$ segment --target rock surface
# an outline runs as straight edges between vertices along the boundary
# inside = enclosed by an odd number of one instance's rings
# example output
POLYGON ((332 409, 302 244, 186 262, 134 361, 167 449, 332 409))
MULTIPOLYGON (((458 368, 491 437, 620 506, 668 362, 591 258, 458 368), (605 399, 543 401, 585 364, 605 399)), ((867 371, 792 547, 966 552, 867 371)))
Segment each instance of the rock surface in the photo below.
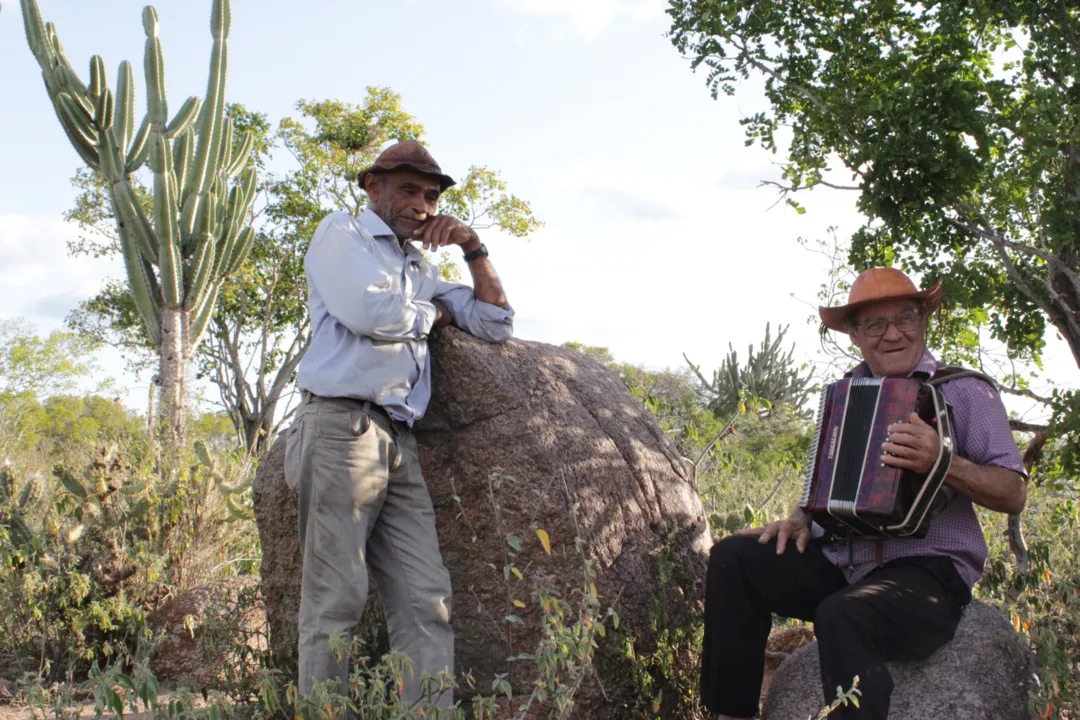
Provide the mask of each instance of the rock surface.
MULTIPOLYGON (((1030 720, 1033 716, 1027 704, 1035 662, 1005 617, 996 609, 974 600, 965 611, 954 640, 924 661, 911 663, 892 663, 888 665, 895 686, 890 705, 889 720, 925 720, 931 718, 948 718, 952 720, 1030 720)), ((766 704, 765 720, 805 720, 816 715, 824 705, 820 684, 820 668, 816 642, 794 652, 775 672, 766 704)))
POLYGON ((258 578, 246 576, 224 578, 193 588, 168 601, 150 615, 149 622, 155 633, 164 635, 151 660, 150 667, 159 681, 196 690, 211 689, 219 686, 228 673, 235 677, 244 672, 243 660, 229 654, 224 648, 234 647, 238 640, 254 650, 266 649, 266 619, 262 601, 257 594, 258 578))
MULTIPOLYGON (((506 673, 517 694, 528 689, 537 676, 533 662, 507 662, 508 656, 535 652, 541 636, 541 593, 553 589, 574 605, 573 623, 585 582, 583 563, 574 546, 579 535, 596 574, 595 583, 602 609, 614 604, 622 621, 616 633, 609 620, 597 663, 598 679, 587 677, 578 692, 576 718, 630 717, 632 707, 664 697, 657 714, 668 719, 688 716, 679 690, 657 671, 649 697, 640 697, 634 674, 648 671, 658 640, 670 646, 674 663, 694 676, 698 648, 678 631, 699 618, 706 555, 710 542, 704 514, 685 463, 648 411, 606 367, 578 352, 520 340, 494 347, 454 329, 443 329, 431 344, 434 394, 428 413, 416 430, 422 465, 435 504, 439 540, 454 586, 452 621, 456 634, 456 669, 473 673, 478 691, 487 692, 496 673, 506 673), (550 539, 550 555, 543 547, 536 530, 544 530, 550 539), (636 660, 631 668, 623 642, 632 642, 636 660), (521 618, 522 624, 505 621, 510 614, 521 618)), ((252 490, 263 553, 263 585, 273 645, 285 656, 295 647, 300 568, 295 495, 283 481, 284 437, 262 461, 252 490)))

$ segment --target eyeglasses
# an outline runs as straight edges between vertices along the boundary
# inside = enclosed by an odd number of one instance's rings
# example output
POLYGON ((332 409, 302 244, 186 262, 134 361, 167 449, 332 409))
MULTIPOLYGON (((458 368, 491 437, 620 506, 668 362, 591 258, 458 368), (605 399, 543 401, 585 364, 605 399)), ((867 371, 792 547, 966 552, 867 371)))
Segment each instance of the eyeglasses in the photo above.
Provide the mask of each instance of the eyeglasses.
POLYGON ((917 325, 921 317, 919 313, 909 311, 891 319, 881 319, 875 320, 869 323, 856 325, 856 327, 866 335, 870 337, 880 337, 886 333, 890 325, 895 326, 900 332, 905 333, 912 331, 917 325))

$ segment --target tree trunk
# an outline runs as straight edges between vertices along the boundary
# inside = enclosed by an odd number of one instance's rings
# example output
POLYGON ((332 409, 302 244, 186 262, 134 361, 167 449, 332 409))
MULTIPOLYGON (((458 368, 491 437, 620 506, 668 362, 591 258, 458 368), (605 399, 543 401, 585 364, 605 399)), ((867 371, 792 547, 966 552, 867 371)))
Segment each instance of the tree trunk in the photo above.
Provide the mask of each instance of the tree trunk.
POLYGON ((177 458, 184 446, 185 436, 186 382, 187 361, 186 332, 190 314, 179 308, 167 308, 163 311, 161 328, 160 365, 158 380, 160 388, 160 398, 157 429, 163 458, 170 460, 177 458))
POLYGON ((276 411, 276 402, 267 405, 262 411, 245 421, 245 439, 248 452, 253 457, 261 457, 271 446, 276 436, 274 432, 274 415, 276 411))

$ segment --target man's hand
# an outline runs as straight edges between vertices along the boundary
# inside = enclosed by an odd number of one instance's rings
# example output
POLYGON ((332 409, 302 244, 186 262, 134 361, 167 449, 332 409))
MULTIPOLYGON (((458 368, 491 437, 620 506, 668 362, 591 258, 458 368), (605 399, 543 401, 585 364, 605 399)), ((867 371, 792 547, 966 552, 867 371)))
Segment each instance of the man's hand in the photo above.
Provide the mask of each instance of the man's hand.
POLYGON ((939 441, 937 431, 925 422, 916 414, 912 412, 907 423, 895 423, 889 427, 887 440, 883 445, 882 462, 893 467, 911 470, 923 474, 928 473, 937 460, 939 441))
POLYGON ((414 238, 420 240, 425 250, 436 251, 440 248, 450 245, 460 245, 466 252, 479 246, 479 238, 474 230, 457 218, 449 215, 434 215, 427 220, 413 232, 414 238))
POLYGON ((777 537, 777 555, 784 553, 788 539, 794 538, 798 553, 804 553, 811 536, 809 517, 800 509, 796 509, 789 518, 773 523, 764 528, 752 528, 741 530, 738 534, 747 535, 760 535, 759 542, 764 544, 770 541, 773 537, 777 537))
POLYGON ((435 299, 431 301, 437 311, 436 319, 434 324, 437 328, 451 324, 453 318, 446 306, 439 300, 435 299))

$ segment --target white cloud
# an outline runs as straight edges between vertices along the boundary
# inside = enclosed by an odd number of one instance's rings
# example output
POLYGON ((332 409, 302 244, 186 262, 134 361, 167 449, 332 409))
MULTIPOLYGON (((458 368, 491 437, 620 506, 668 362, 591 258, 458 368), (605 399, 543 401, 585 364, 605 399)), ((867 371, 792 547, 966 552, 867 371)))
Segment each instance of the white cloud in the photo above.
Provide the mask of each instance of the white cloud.
POLYGON ((44 329, 57 326, 79 301, 89 298, 99 290, 104 280, 109 277, 121 277, 122 267, 118 260, 68 256, 67 243, 79 235, 76 227, 57 218, 28 216, 17 213, 0 213, 0 316, 22 316, 44 329))
POLYGON ((598 33, 613 22, 620 15, 628 15, 636 19, 644 18, 661 13, 666 4, 663 0, 496 0, 497 7, 509 7, 526 13, 550 16, 561 15, 568 16, 577 32, 587 38, 595 37, 598 33))

